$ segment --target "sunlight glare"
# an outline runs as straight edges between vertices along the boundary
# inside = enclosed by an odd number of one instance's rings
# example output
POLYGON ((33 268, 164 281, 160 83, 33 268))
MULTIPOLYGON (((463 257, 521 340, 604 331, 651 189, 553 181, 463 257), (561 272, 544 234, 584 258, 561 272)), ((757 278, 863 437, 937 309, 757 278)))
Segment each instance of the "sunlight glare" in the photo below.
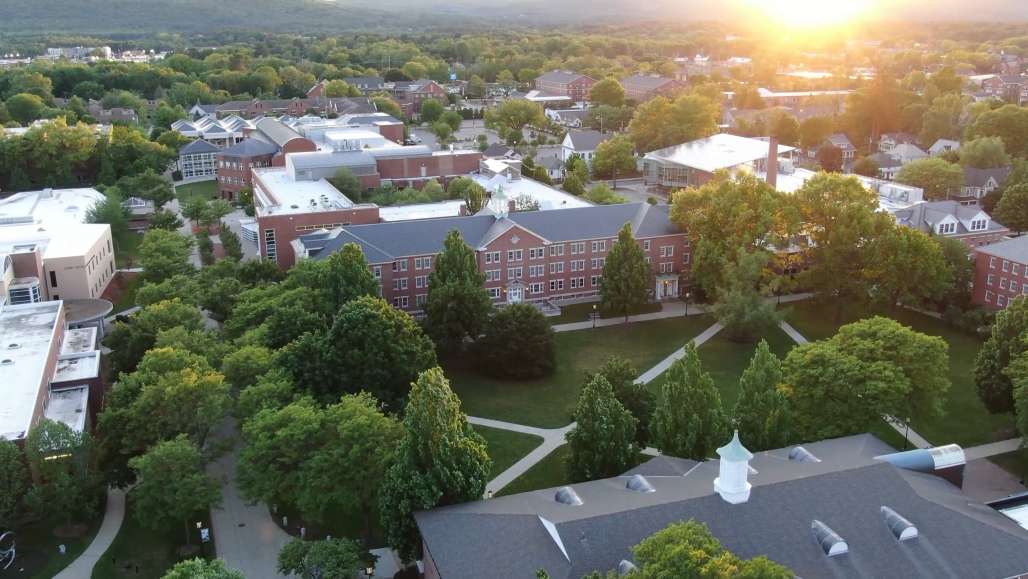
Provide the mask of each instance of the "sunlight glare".
POLYGON ((845 25, 865 16, 870 11, 872 0, 748 0, 747 4, 758 11, 759 15, 770 19, 787 28, 808 28, 845 25))

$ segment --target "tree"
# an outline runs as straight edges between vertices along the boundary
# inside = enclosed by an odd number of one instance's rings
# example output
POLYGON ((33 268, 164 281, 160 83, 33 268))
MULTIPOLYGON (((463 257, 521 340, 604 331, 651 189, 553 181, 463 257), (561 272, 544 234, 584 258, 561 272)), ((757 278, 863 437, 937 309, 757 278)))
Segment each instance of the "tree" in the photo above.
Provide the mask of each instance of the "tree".
POLYGON ((145 280, 157 283, 178 274, 187 274, 193 271, 194 267, 189 260, 192 243, 190 239, 175 232, 158 229, 148 230, 144 236, 139 248, 139 261, 144 271, 142 275, 145 280))
POLYGON ((42 519, 63 518, 69 525, 74 518, 89 519, 95 515, 98 505, 101 488, 93 467, 92 439, 88 433, 77 432, 64 423, 43 418, 29 430, 24 449, 29 468, 35 481, 23 497, 25 504, 34 515, 42 519))
POLYGON ((181 209, 182 215, 192 222, 194 227, 198 227, 208 214, 209 200, 201 196, 196 196, 183 203, 181 209))
POLYGON ((331 329, 325 334, 308 333, 285 348, 280 354, 281 362, 297 383, 305 385, 321 396, 335 398, 342 393, 354 393, 364 389, 390 406, 399 406, 406 396, 411 383, 418 374, 436 364, 435 348, 431 341, 407 313, 394 308, 382 299, 364 296, 346 303, 339 310, 331 329))
POLYGON ((162 209, 166 203, 174 199, 175 193, 170 182, 151 169, 139 174, 122 177, 117 184, 120 190, 129 196, 152 201, 156 209, 162 209))
POLYGON ((214 264, 215 260, 213 242, 209 233, 205 230, 201 230, 194 234, 197 250, 202 266, 209 266, 214 264))
POLYGON ((719 393, 710 375, 702 370, 699 356, 694 343, 686 344, 684 356, 673 363, 666 373, 665 381, 660 390, 651 425, 654 445, 664 454, 677 457, 705 461, 721 443, 727 430, 727 422, 723 412, 719 393))
POLYGON ((112 350, 109 356, 112 376, 117 377, 122 373, 132 372, 148 350, 153 347, 158 335, 161 331, 180 326, 188 330, 199 330, 202 326, 202 314, 194 305, 183 303, 178 297, 147 305, 133 317, 124 321, 115 321, 104 340, 104 345, 112 350))
POLYGON ((880 168, 873 158, 867 157, 861 157, 857 159, 852 167, 852 172, 856 174, 868 177, 878 178, 880 168))
POLYGON ((792 571, 762 556, 747 560, 743 560, 724 548, 718 539, 711 534, 705 524, 691 520, 674 523, 648 537, 632 549, 639 570, 636 574, 640 579, 681 578, 711 579, 727 577, 771 579, 790 579, 795 575, 792 571))
POLYGON ((447 193, 451 199, 462 199, 464 202, 469 214, 476 214, 481 211, 484 206, 487 194, 484 188, 472 179, 467 177, 458 177, 450 182, 447 193))
POLYGON ((648 101, 638 107, 628 127, 628 133, 638 151, 645 152, 706 137, 716 133, 719 108, 717 104, 697 94, 685 94, 672 101, 665 97, 659 96, 648 101))
POLYGON ((358 177, 355 176, 349 168, 344 166, 337 169, 333 177, 329 179, 330 183, 345 196, 353 200, 360 201, 362 199, 364 188, 358 177))
POLYGON ((152 229, 158 229, 175 232, 182 227, 183 223, 175 213, 165 209, 154 211, 149 220, 149 227, 152 229))
POLYGON ((829 143, 824 143, 818 150, 816 154, 816 159, 821 169, 828 172, 841 172, 843 164, 843 157, 841 149, 829 143))
POLYGON ((947 269, 952 273, 952 284, 948 286, 938 300, 943 309, 955 308, 959 311, 966 310, 970 303, 972 286, 975 274, 974 262, 969 258, 966 244, 960 240, 948 237, 937 238, 947 269))
POLYGON ((203 460, 197 447, 183 434, 176 438, 158 443, 141 456, 130 460, 129 465, 136 473, 137 483, 132 492, 135 515, 143 526, 156 531, 163 529, 171 522, 181 521, 185 532, 186 544, 190 542, 191 518, 221 503, 221 491, 219 483, 208 477, 204 470, 203 460))
POLYGON ((918 307, 941 298, 948 288, 953 287, 953 273, 943 254, 941 245, 926 234, 914 228, 898 226, 887 230, 876 239, 870 250, 872 254, 869 275, 873 282, 872 297, 893 311, 901 305, 918 307))
POLYGON ((129 210, 122 205, 122 199, 119 188, 111 187, 105 191, 104 198, 88 209, 87 214, 87 222, 92 223, 105 223, 110 225, 112 238, 119 247, 129 233, 128 224, 129 210))
POLYGON ((492 301, 484 287, 485 277, 479 271, 475 253, 464 241, 457 229, 448 233, 443 245, 443 250, 436 258, 435 268, 428 278, 428 293, 425 305, 425 330, 442 353, 458 352, 465 340, 477 338, 482 332, 493 309, 492 301))
POLYGON ((349 579, 363 572, 369 554, 353 541, 333 538, 315 541, 307 541, 300 539, 293 539, 282 548, 278 556, 278 572, 289 577, 294 575, 303 579, 349 579))
POLYGON ((388 114, 397 119, 403 119, 404 115, 400 105, 393 99, 387 96, 379 96, 371 98, 372 102, 377 110, 388 114))
POLYGON ((485 81, 479 75, 472 75, 469 80, 466 89, 466 93, 469 97, 478 98, 485 97, 486 87, 485 81))
POLYGON ((981 137, 962 144, 959 150, 960 164, 965 167, 984 169, 1010 166, 1011 160, 1005 149, 1002 139, 998 137, 981 137))
POLYGON ((0 528, 7 529, 12 528, 23 507, 22 502, 29 485, 29 478, 22 452, 12 441, 0 440, 0 528))
POLYGON ((784 145, 793 146, 797 146, 799 139, 799 123, 796 118, 790 114, 784 113, 775 115, 771 131, 772 134, 778 138, 778 141, 784 145))
POLYGON ((997 109, 984 112, 976 117, 968 126, 965 131, 965 139, 970 140, 985 136, 999 137, 1004 143, 1006 152, 1011 156, 1024 158, 1028 156, 1028 108, 1007 104, 997 109))
POLYGON ((632 142, 625 135, 617 135, 599 144, 593 159, 592 168, 595 175, 601 177, 611 177, 613 181, 613 188, 617 188, 616 182, 618 175, 636 171, 636 161, 632 142))
POLYGON ((826 117, 810 117, 803 120, 799 126, 799 143, 802 148, 809 151, 820 147, 831 133, 833 124, 831 119, 826 117))
POLYGON ((1028 182, 1007 186, 995 209, 995 217, 1001 222, 1019 233, 1028 230, 1028 182))
POLYGON ((650 432, 649 423, 652 416, 655 402, 655 396, 645 384, 637 383, 636 378, 640 373, 628 361, 612 355, 605 361, 603 366, 593 374, 586 374, 586 382, 590 382, 594 377, 601 376, 613 387, 615 397, 632 415, 637 420, 636 433, 636 442, 639 447, 645 447, 650 439, 650 432))
POLYGON ((549 323, 538 309, 526 303, 514 303, 506 306, 495 313, 476 344, 481 370, 489 375, 520 380, 537 379, 552 373, 556 365, 554 335, 549 323))
POLYGON ((266 348, 256 345, 244 345, 227 354, 222 362, 221 369, 226 381, 235 388, 240 391, 257 383, 261 377, 274 367, 273 352, 266 348))
POLYGON ((573 195, 580 196, 584 195, 586 192, 585 188, 580 179, 576 174, 569 172, 564 179, 562 187, 565 191, 573 195))
POLYGON ((234 411, 235 415, 243 425, 263 409, 279 409, 291 403, 297 393, 296 389, 289 377, 280 369, 276 368, 258 378, 256 383, 239 392, 234 411))
POLYGON ((590 379, 580 393, 574 416, 576 426, 567 435, 570 452, 568 467, 569 475, 572 481, 583 481, 616 476, 630 468, 638 452, 635 442, 637 421, 627 409, 618 401, 610 384, 601 374, 590 379))
MULTIPOLYGON (((453 129, 448 123, 441 121, 437 121, 431 124, 430 130, 437 138, 439 142, 444 144, 449 141, 453 133, 453 129)), ((432 103, 436 101, 428 101, 432 103)))
POLYGON ((459 130, 463 122, 463 118, 459 112, 451 110, 446 111, 440 116, 439 121, 448 125, 454 133, 459 130))
POLYGON ((46 108, 44 101, 36 94, 18 93, 8 98, 5 103, 5 107, 9 116, 15 121, 20 123, 26 125, 40 118, 43 114, 46 108))
POLYGON ((207 204, 205 211, 200 220, 200 223, 208 227, 208 228, 216 224, 220 224, 223 218, 233 212, 234 208, 227 200, 218 198, 211 201, 207 204))
POLYGON ((790 442, 790 422, 788 400, 780 388, 783 382, 781 362, 770 349, 766 341, 762 339, 759 343, 750 363, 740 378, 740 392, 732 415, 741 439, 746 441, 747 448, 757 451, 783 447, 790 442))
POLYGON ((472 428, 460 408, 460 402, 440 369, 435 367, 422 373, 412 387, 403 422, 405 434, 397 450, 396 460, 389 469, 383 482, 379 502, 386 542, 406 561, 414 560, 419 550, 418 531, 412 515, 415 511, 480 499, 484 493, 491 465, 484 440, 472 428))
POLYGON ((323 444, 325 428, 325 411, 310 397, 302 397, 282 407, 267 406, 254 414, 242 425, 242 436, 246 443, 239 455, 237 480, 241 493, 250 500, 272 503, 281 500, 295 501, 301 491, 303 467, 309 457, 311 448, 318 448, 323 444))
POLYGON ((966 98, 958 94, 950 94, 936 97, 923 112, 921 127, 919 134, 919 141, 929 146, 940 138, 959 139, 961 130, 961 121, 965 114, 966 98))
POLYGON ((243 574, 235 569, 228 568, 222 559, 209 560, 196 558, 179 562, 163 575, 162 579, 244 579, 243 574))
POLYGON ((621 229, 606 258, 604 265, 600 291, 602 307, 606 310, 624 315, 626 324, 630 313, 648 302, 652 283, 652 272, 641 247, 634 238, 630 224, 626 223, 621 229))
POLYGON ((170 104, 166 101, 161 101, 154 110, 151 117, 155 127, 170 128, 171 124, 178 120, 187 118, 187 114, 183 107, 174 104, 170 104))
POLYGON ((430 124, 434 123, 438 120, 445 110, 442 104, 438 101, 434 99, 430 99, 422 102, 419 114, 419 118, 421 122, 430 124))
POLYGON ((346 97, 357 97, 361 96, 361 92, 357 88, 350 85, 342 80, 335 79, 325 83, 324 94, 327 98, 346 97))
POLYGON ((237 234, 229 228, 226 224, 222 223, 220 228, 219 237, 221 244, 223 248, 225 257, 237 261, 241 260, 243 256, 242 245, 240 240, 237 234))
POLYGON ((625 197, 617 194, 609 187, 603 183, 599 183, 590 188, 582 197, 593 204, 600 205, 620 204, 626 202, 625 197))
POLYGON ((975 361, 974 371, 977 394, 989 412, 996 415, 1014 410, 1013 384, 1006 368, 1028 348, 1022 338, 1028 330, 1028 300, 1022 297, 1017 297, 1008 304, 1007 308, 1000 310, 997 314, 989 336, 979 351, 975 361))
POLYGON ((912 161, 903 166, 897 174, 895 181, 922 188, 928 199, 943 199, 952 192, 959 191, 964 182, 964 174, 960 166, 946 161, 937 157, 931 157, 912 161))
POLYGON ((505 101, 497 107, 486 111, 484 119, 486 127, 499 131, 503 130, 514 131, 520 134, 526 126, 542 126, 547 122, 542 108, 538 104, 522 99, 511 99, 505 101))
POLYGON ((624 104, 625 92, 618 80, 614 78, 606 78, 595 83, 590 90, 589 95, 590 104, 597 106, 603 105, 615 107, 619 107, 624 104))
POLYGON ((782 318, 774 303, 764 300, 760 285, 762 273, 769 260, 769 254, 765 251, 748 252, 741 247, 735 260, 725 266, 724 278, 727 284, 718 292, 714 313, 730 339, 741 341, 751 340, 776 327, 782 318))

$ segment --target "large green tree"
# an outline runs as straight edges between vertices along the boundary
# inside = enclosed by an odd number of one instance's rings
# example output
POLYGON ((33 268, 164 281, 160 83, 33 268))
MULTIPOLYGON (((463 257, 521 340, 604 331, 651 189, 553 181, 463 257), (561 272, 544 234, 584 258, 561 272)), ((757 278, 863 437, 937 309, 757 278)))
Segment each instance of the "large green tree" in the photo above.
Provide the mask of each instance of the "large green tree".
POLYGON ((605 178, 612 178, 615 190, 617 187, 617 176, 636 171, 636 161, 633 142, 626 135, 617 135, 599 144, 592 160, 592 170, 595 176, 605 178))
POLYGON ((979 115, 969 124, 965 131, 965 139, 971 139, 989 136, 999 137, 1004 143, 1006 152, 1012 156, 1024 158, 1028 156, 1028 108, 1008 104, 994 110, 990 110, 979 115))
POLYGON ((618 400, 610 383, 601 374, 592 378, 581 391, 574 414, 575 426, 567 435, 570 452, 567 470, 572 481, 583 481, 616 476, 631 467, 638 452, 635 442, 637 420, 632 415, 618 400))
POLYGON ((307 541, 300 539, 293 539, 280 550, 278 557, 278 573, 303 579, 350 579, 362 574, 370 555, 356 543, 346 539, 331 538, 317 541, 307 541))
POLYGON ((705 461, 723 441, 727 428, 727 421, 723 411, 720 395, 710 375, 702 369, 696 346, 691 342, 685 348, 684 356, 672 364, 665 375, 665 381, 660 390, 651 425, 653 444, 664 454, 677 457, 705 461))
POLYGON ((541 127, 547 122, 542 108, 538 104, 522 99, 508 99, 497 107, 486 111, 484 121, 486 127, 501 131, 515 131, 520 132, 527 126, 541 127))
POLYGON ((428 292, 425 307, 425 330, 443 354, 459 351, 466 339, 474 340, 481 334, 487 323, 493 308, 491 299, 483 286, 486 277, 479 272, 476 254, 464 241, 457 229, 448 233, 443 244, 443 250, 435 259, 435 268, 428 278, 428 292))
POLYGON ((660 96, 654 98, 639 106, 628 128, 628 133, 638 151, 645 152, 710 136, 717 132, 719 109, 717 104, 698 94, 685 94, 673 100, 660 96))
POLYGON ((175 232, 158 229, 151 229, 144 236, 139 248, 139 260, 143 270, 143 276, 146 281, 159 282, 178 274, 187 274, 192 272, 194 268, 190 261, 190 251, 192 244, 191 239, 175 232))
POLYGON ((481 370, 489 375, 522 380, 540 378, 553 372, 556 362, 554 334, 549 322, 537 307, 523 303, 509 304, 496 312, 486 327, 484 333, 476 343, 477 358, 481 370))
POLYGON ((164 205, 176 197, 170 182, 152 169, 135 175, 122 177, 117 184, 120 190, 129 196, 152 201, 157 209, 161 209, 164 205))
POLYGON ((992 326, 990 334, 977 355, 974 368, 976 389, 979 397, 989 412, 995 414, 1010 412, 1014 409, 1012 378, 1007 373, 1008 366, 1028 348, 1023 339, 1028 329, 1028 301, 1021 296, 1011 301, 1005 309, 999 311, 992 326))
POLYGON ((68 524, 75 520, 88 520, 95 516, 99 503, 101 488, 94 464, 92 437, 88 433, 78 432, 63 423, 44 418, 31 428, 24 444, 25 457, 35 480, 23 497, 25 505, 32 514, 41 519, 62 519, 68 524))
POLYGON ((1009 166, 1011 162, 1010 156, 1006 152, 1002 139, 998 137, 982 137, 961 144, 959 151, 960 164, 964 166, 983 169, 1003 167, 1009 166))
POLYGON ((636 420, 636 441, 638 446, 645 447, 650 439, 650 423, 655 403, 655 395, 646 385, 635 382, 640 373, 631 363, 624 359, 611 355, 595 373, 587 374, 586 379, 587 383, 597 376, 603 377, 611 386, 617 399, 632 415, 636 420))
POLYGON ((627 320, 632 311, 647 303, 652 287, 652 270, 646 260, 642 248, 632 235, 631 223, 626 223, 619 232, 618 238, 612 245, 605 260, 601 282, 600 293, 602 306, 605 310, 622 314, 627 320))
POLYGON ((589 98, 590 104, 597 106, 607 105, 608 106, 619 107, 624 104, 625 96, 625 91, 616 78, 606 78, 595 83, 591 88, 589 94, 589 98))
POLYGON ((104 340, 104 345, 111 349, 109 356, 112 375, 116 378, 122 373, 132 372, 148 350, 152 348, 160 332, 177 327, 181 327, 187 330, 198 330, 202 328, 203 322, 202 314, 196 306, 184 303, 178 297, 146 305, 135 315, 128 319, 115 321, 104 340))
POLYGON ((1010 185, 1005 188, 1003 194, 995 208, 995 216, 997 220, 1015 231, 1020 232, 1028 230, 1028 182, 1010 185))
POLYGON ((762 556, 746 560, 741 559, 733 553, 724 548, 718 539, 712 535, 705 524, 690 519, 689 521, 674 523, 648 537, 633 548, 634 559, 640 570, 630 575, 645 579, 687 578, 704 579, 714 579, 730 577, 759 579, 790 579, 796 575, 787 568, 762 556))
POLYGON ((441 369, 433 368, 421 374, 412 388, 403 421, 405 435, 397 450, 396 461, 389 469, 382 484, 380 500, 383 527, 388 544, 407 562, 418 556, 420 544, 413 513, 420 510, 479 499, 484 493, 491 465, 484 440, 474 431, 461 411, 459 399, 451 389, 441 369))
POLYGON ((733 419, 741 439, 750 450, 757 451, 783 447, 790 442, 790 418, 787 398, 781 389, 783 382, 781 362, 770 349, 766 341, 761 339, 749 364, 740 377, 740 392, 733 411, 733 419))
POLYGON ((210 560, 194 558, 176 564, 162 576, 162 579, 245 579, 242 573, 225 565, 224 561, 220 559, 210 560))
POLYGON ((0 440, 0 528, 7 529, 13 528, 15 522, 23 507, 24 494, 28 488, 29 480, 23 453, 12 441, 0 440))
POLYGON ((874 299, 892 310, 902 305, 919 307, 941 298, 948 288, 953 288, 953 272, 943 253, 941 245, 934 239, 914 228, 899 226, 887 229, 875 241, 870 250, 872 254, 868 274, 873 283, 872 295, 874 299))
POLYGON ((137 483, 131 493, 134 514, 142 525, 156 531, 164 529, 172 522, 182 522, 186 543, 190 543, 191 522, 194 516, 201 516, 210 508, 219 505, 222 497, 219 483, 208 476, 204 470, 204 462, 199 450, 184 434, 174 439, 160 442, 152 447, 143 455, 130 460, 129 465, 136 473, 137 483))
POLYGON ((948 195, 959 191, 964 182, 964 174, 960 166, 937 157, 930 157, 912 161, 903 166, 897 174, 895 180, 898 182, 922 188, 927 198, 932 200, 945 199, 948 195))
POLYGON ((761 278, 770 258, 767 252, 763 250, 750 252, 740 246, 734 262, 727 264, 724 269, 725 285, 717 292, 717 300, 713 308, 714 314, 730 339, 741 341, 752 340, 777 326, 782 318, 774 303, 764 299, 761 278))

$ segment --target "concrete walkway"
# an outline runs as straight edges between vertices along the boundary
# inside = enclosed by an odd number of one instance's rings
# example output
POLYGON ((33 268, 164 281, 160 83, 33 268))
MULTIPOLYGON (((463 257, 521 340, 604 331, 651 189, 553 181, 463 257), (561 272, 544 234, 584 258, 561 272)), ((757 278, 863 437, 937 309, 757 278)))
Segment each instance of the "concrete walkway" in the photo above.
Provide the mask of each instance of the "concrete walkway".
MULTIPOLYGON (((686 345, 674 352, 638 377, 634 382, 638 384, 647 384, 667 370, 674 362, 682 358, 685 354, 686 345)), ((696 347, 700 346, 719 332, 724 327, 719 323, 714 323, 692 340, 696 347)))
POLYGON ((103 521, 96 535, 84 552, 62 571, 56 575, 54 579, 88 579, 92 576, 93 567, 107 551, 118 534, 125 517, 125 493, 122 489, 108 488, 106 506, 103 521))
POLYGON ((970 461, 1016 451, 1021 448, 1022 438, 1013 438, 1006 440, 985 444, 964 449, 966 460, 970 461))
MULTIPOLYGON (((223 501, 221 508, 211 509, 212 528, 218 557, 224 560, 227 566, 239 570, 245 577, 284 578, 276 570, 279 550, 293 538, 275 524, 266 504, 248 504, 241 495, 236 484, 236 465, 239 449, 238 443, 235 448, 207 466, 207 473, 222 484, 223 501)), ((234 421, 226 420, 219 429, 218 437, 223 439, 235 435, 234 421)))
POLYGON ((792 326, 787 322, 783 320, 779 325, 779 326, 793 341, 799 345, 803 345, 809 343, 807 339, 803 336, 792 326))

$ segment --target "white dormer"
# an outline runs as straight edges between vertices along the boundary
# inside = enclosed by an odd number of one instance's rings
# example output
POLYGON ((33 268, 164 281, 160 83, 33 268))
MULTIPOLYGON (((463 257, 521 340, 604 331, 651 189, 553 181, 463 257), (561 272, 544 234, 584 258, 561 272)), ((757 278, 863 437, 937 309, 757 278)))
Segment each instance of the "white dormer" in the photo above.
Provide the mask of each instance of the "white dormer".
POLYGON ((932 224, 936 234, 943 235, 950 235, 956 233, 957 229, 958 221, 953 215, 947 215, 937 222, 932 224))
POLYGON ((975 215, 968 219, 962 219, 961 224, 969 231, 974 232, 978 232, 987 230, 989 226, 990 216, 983 211, 979 211, 975 215))
POLYGON ((726 445, 717 449, 719 457, 719 476, 714 482, 715 491, 727 502, 734 504, 747 502, 750 494, 751 484, 747 482, 750 471, 749 462, 754 456, 741 443, 736 430, 731 441, 726 445))

